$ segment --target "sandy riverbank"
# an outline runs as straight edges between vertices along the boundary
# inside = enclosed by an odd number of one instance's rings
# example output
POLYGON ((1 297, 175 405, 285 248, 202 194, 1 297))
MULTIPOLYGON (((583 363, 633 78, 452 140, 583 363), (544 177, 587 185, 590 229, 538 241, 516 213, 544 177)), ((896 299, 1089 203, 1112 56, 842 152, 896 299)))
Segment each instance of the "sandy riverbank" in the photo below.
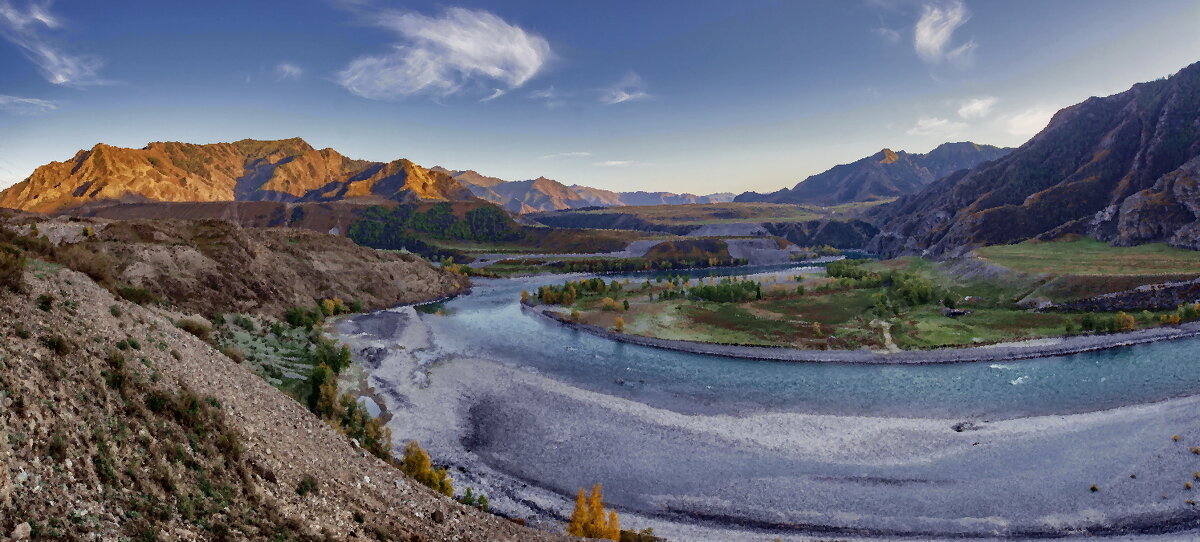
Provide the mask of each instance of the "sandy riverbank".
POLYGON ((1182 486, 1200 467, 1200 457, 1187 450, 1200 442, 1199 397, 1079 414, 1032 417, 1001 421, 844 416, 770 411, 739 415, 689 415, 579 388, 524 369, 478 357, 453 358, 437 350, 438 339, 411 307, 356 317, 339 324, 339 330, 357 352, 369 347, 383 349, 369 379, 393 417, 389 424, 400 443, 415 437, 439 460, 453 465, 458 485, 484 489, 498 509, 511 514, 541 518, 550 529, 569 511, 570 497, 577 488, 600 481, 628 527, 650 527, 674 540, 810 540, 815 535, 837 537, 989 538, 1111 534, 1129 537, 1194 528, 1200 515, 1184 501, 1194 496, 1182 486))
POLYGON ((1075 354, 1155 342, 1200 336, 1200 322, 1191 322, 1174 326, 1167 326, 1120 333, 1069 336, 983 345, 970 347, 882 352, 867 350, 812 350, 778 347, 735 345, 664 339, 621 333, 596 326, 568 321, 545 306, 522 305, 522 309, 527 313, 553 322, 611 340, 632 344, 705 355, 769 361, 869 364, 924 364, 1008 361, 1075 354))

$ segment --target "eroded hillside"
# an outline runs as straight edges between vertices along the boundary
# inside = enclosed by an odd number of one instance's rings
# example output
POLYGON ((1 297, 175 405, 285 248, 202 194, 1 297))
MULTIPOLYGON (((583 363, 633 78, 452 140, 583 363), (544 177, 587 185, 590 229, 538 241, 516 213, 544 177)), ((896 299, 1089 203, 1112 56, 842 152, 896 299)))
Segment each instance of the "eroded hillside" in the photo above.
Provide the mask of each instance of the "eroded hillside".
POLYGON ((301 288, 325 288, 384 283, 391 273, 411 284, 429 282, 427 290, 397 288, 377 292, 371 303, 392 303, 384 299, 432 295, 438 287, 458 288, 457 279, 422 262, 382 254, 374 265, 345 240, 307 232, 243 231, 226 224, 173 222, 99 224, 65 220, 38 224, 40 237, 16 236, 8 229, 0 241, 0 390, 0 535, 15 539, 254 540, 549 540, 558 538, 460 504, 417 483, 316 417, 303 405, 251 371, 251 365, 203 340, 205 328, 189 324, 191 311, 207 313, 228 300, 248 312, 265 313, 301 288), (122 298, 129 269, 154 268, 156 272, 185 271, 194 266, 189 277, 164 277, 159 302, 133 295, 141 304, 122 298), (300 280, 294 292, 259 282, 269 270, 279 282, 300 280), (103 257, 129 264, 113 278, 104 275, 103 257), (226 261, 227 269, 210 269, 208 261, 226 261), (356 274, 344 267, 354 264, 364 267, 356 274), (89 275, 114 282, 102 286, 89 275))

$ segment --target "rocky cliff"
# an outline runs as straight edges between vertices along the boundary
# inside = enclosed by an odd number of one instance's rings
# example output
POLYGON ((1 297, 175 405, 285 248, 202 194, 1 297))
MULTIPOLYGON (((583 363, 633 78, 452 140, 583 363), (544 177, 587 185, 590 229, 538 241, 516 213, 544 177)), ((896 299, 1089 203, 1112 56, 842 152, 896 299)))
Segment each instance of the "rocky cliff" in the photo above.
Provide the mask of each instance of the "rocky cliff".
POLYGON ((883 227, 870 246, 882 255, 921 254, 938 258, 964 254, 974 247, 990 244, 1013 243, 1032 238, 1050 239, 1069 233, 1086 234, 1121 245, 1163 240, 1177 246, 1200 248, 1196 183, 1200 152, 1200 63, 1196 63, 1167 78, 1135 85, 1126 92, 1102 98, 1094 97, 1058 112, 1045 129, 1009 155, 937 181, 916 194, 907 196, 873 211, 873 219, 883 227))

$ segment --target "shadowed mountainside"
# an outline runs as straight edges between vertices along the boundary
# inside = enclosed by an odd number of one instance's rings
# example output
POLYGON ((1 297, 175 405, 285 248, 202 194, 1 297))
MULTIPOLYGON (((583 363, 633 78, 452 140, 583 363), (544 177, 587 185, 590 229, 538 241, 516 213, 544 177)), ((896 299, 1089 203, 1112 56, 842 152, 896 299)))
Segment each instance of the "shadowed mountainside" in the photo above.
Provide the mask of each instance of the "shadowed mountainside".
POLYGON ((1175 246, 1200 249, 1200 107, 1200 63, 1193 64, 1168 78, 1137 84, 1127 91, 1107 97, 1094 97, 1058 112, 1045 129, 1009 155, 967 171, 960 171, 872 212, 882 231, 871 243, 871 249, 885 256, 920 254, 939 258, 960 255, 977 246, 1012 243, 1033 238, 1052 239, 1068 234, 1085 234, 1123 246, 1163 240, 1175 246))
POLYGON ((717 203, 733 201, 733 193, 722 193, 699 196, 692 194, 678 194, 667 192, 618 192, 578 185, 567 186, 557 181, 543 177, 521 181, 507 181, 494 177, 489 177, 472 170, 455 171, 437 166, 430 170, 448 174, 470 189, 475 196, 499 205, 514 213, 526 213, 590 207, 636 206, 717 203))
POLYGON ((749 192, 738 195, 734 202, 798 203, 827 205, 888 199, 917 192, 933 181, 958 170, 970 168, 982 162, 1006 155, 1011 149, 965 142, 943 144, 926 154, 915 154, 887 149, 849 164, 838 165, 822 173, 811 176, 790 189, 784 189, 768 194, 749 192))

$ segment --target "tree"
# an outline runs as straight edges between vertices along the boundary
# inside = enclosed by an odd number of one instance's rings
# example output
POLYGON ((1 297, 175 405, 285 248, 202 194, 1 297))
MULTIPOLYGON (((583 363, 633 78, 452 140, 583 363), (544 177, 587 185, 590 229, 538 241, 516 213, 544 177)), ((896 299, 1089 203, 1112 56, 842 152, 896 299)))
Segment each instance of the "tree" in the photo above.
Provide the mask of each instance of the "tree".
POLYGON ((618 514, 614 511, 606 511, 603 505, 602 489, 600 484, 596 484, 589 495, 580 487, 576 497, 575 507, 567 527, 567 533, 573 536, 614 540, 620 540, 620 524, 618 514))
POLYGON ((618 333, 623 332, 625 327, 625 323, 623 317, 617 316, 614 322, 614 328, 618 333))
POLYGON ((1115 326, 1118 331, 1133 331, 1136 326, 1136 321, 1133 316, 1122 311, 1118 313, 1115 318, 1115 326))
POLYGON ((520 299, 522 304, 527 304, 529 300, 529 292, 525 290, 522 290, 520 295, 520 299))
POLYGON ((453 496, 452 480, 447 474, 446 468, 433 468, 429 456, 416 441, 411 441, 406 445, 404 456, 401 463, 401 471, 418 482, 448 496, 453 496))

